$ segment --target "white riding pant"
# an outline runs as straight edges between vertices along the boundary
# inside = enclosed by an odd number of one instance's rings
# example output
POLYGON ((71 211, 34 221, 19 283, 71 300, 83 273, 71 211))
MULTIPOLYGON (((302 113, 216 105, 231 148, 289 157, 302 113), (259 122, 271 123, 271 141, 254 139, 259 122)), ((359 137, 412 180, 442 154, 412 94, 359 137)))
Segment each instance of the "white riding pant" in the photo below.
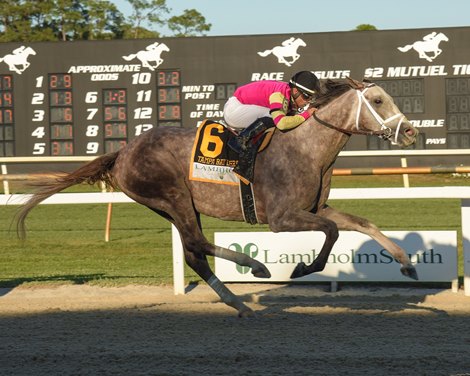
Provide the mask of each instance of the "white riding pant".
POLYGON ((242 129, 246 128, 253 123, 258 119, 262 117, 270 116, 269 108, 256 105, 251 105, 243 104, 235 97, 230 97, 224 106, 224 118, 227 124, 233 128, 242 129))

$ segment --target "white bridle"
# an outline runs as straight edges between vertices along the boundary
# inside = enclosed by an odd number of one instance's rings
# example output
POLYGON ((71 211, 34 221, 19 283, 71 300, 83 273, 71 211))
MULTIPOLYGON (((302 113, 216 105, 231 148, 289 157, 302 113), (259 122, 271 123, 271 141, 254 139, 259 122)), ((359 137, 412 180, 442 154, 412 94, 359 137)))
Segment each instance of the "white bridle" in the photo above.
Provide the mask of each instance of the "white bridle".
POLYGON ((356 88, 356 92, 359 100, 357 113, 356 116, 356 127, 359 131, 359 119, 363 103, 364 103, 376 120, 381 126, 381 130, 386 131, 380 137, 391 141, 392 144, 397 144, 399 132, 400 128, 405 117, 402 113, 398 113, 384 120, 375 110, 366 98, 365 99, 364 93, 371 87, 376 85, 372 83, 362 90, 356 88), (386 125, 388 123, 398 118, 400 118, 396 128, 394 140, 390 140, 392 136, 393 132, 391 128, 386 125))

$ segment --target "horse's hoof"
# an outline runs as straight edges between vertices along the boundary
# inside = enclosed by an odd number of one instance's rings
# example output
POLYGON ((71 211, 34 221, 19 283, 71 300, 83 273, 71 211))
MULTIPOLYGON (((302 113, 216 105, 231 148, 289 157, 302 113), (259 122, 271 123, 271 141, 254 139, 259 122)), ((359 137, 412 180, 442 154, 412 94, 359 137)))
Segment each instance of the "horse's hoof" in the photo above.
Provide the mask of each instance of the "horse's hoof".
POLYGON ((243 309, 238 312, 238 317, 243 318, 252 318, 256 317, 256 315, 254 311, 247 307, 244 307, 243 309))
POLYGON ((290 277, 292 279, 299 278, 305 275, 306 275, 307 268, 305 263, 304 262, 300 262, 295 268, 292 273, 290 277))
POLYGON ((270 278, 271 276, 271 274, 267 268, 262 264, 257 268, 252 270, 253 277, 254 276, 258 278, 270 278))
POLYGON ((406 265, 408 266, 403 266, 400 270, 403 275, 412 279, 417 280, 419 279, 415 268, 411 265, 406 265))

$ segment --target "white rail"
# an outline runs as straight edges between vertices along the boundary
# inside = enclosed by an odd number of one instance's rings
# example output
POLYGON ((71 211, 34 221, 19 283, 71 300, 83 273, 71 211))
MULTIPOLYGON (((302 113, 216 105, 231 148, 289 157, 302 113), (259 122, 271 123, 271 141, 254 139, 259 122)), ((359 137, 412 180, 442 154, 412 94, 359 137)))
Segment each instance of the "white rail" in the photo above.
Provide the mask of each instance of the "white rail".
MULTIPOLYGON (((359 157, 382 156, 417 156, 456 155, 470 155, 470 149, 438 149, 434 150, 387 150, 365 151, 341 151, 339 154, 340 157, 359 157)), ((17 163, 42 163, 87 162, 97 158, 97 156, 36 156, 34 157, 0 157, 0 163, 4 164, 17 163)))

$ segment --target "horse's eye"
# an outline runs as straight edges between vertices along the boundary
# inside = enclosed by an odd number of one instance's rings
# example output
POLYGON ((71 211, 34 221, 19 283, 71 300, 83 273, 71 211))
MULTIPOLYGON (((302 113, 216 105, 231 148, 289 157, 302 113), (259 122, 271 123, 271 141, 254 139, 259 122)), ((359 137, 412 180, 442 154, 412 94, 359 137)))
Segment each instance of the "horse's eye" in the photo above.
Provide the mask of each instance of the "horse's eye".
POLYGON ((375 104, 379 105, 383 103, 383 102, 381 98, 377 98, 374 100, 375 104))

